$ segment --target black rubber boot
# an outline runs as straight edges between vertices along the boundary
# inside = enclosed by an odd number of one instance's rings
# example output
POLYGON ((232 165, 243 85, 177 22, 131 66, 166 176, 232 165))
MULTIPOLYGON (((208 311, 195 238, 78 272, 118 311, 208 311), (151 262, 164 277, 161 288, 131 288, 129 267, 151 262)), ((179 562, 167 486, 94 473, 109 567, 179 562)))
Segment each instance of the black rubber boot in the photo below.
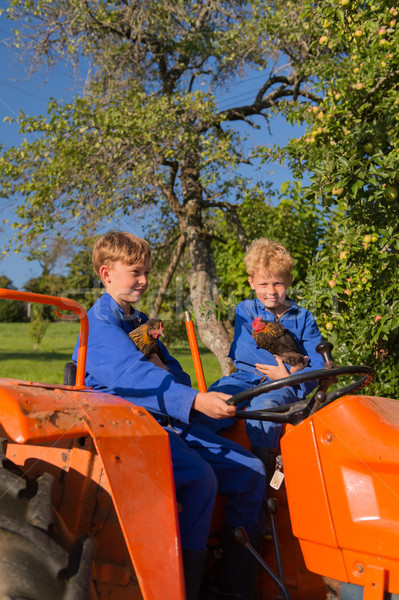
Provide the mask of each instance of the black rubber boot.
POLYGON ((199 551, 186 549, 182 549, 184 572, 185 577, 186 595, 187 600, 196 600, 198 599, 207 553, 206 551, 199 551))
MULTIPOLYGON (((238 600, 254 600, 255 589, 258 564, 254 557, 246 548, 239 545, 233 538, 230 531, 223 531, 221 539, 221 546, 223 551, 223 555, 219 565, 217 580, 217 588, 221 598, 235 598, 238 600)), ((262 553, 264 536, 263 533, 252 533, 247 534, 250 542, 259 553, 262 553)))
POLYGON ((269 487, 270 482, 274 474, 276 466, 276 458, 278 454, 278 450, 260 447, 252 447, 251 452, 258 458, 262 461, 265 466, 266 470, 266 477, 267 487, 269 487))

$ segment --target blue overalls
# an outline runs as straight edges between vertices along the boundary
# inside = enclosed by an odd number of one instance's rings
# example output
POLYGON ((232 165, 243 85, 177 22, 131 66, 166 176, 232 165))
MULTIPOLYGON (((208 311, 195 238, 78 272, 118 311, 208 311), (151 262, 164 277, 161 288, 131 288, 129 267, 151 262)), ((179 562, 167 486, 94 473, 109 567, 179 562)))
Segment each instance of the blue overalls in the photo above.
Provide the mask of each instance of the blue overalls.
MULTIPOLYGON (((249 389, 260 384, 263 376, 255 371, 255 363, 277 365, 276 361, 273 355, 267 351, 258 347, 251 334, 252 328, 252 321, 259 316, 272 323, 276 320, 275 315, 264 306, 256 297, 254 300, 245 300, 237 305, 236 311, 234 340, 230 349, 229 356, 233 361, 237 371, 228 376, 223 377, 210 386, 209 391, 215 390, 233 395, 243 390, 249 389)), ((323 358, 316 352, 316 347, 322 339, 314 317, 308 310, 301 307, 288 298, 289 306, 286 312, 280 317, 279 321, 292 335, 304 354, 309 357, 308 366, 300 372, 324 368, 323 358)), ((247 406, 247 410, 259 410, 290 403, 303 398, 316 387, 317 382, 309 382, 291 387, 286 387, 260 395, 247 402, 239 407, 247 406)), ((274 449, 278 447, 281 429, 281 425, 265 421, 257 421, 247 420, 247 431, 253 448, 265 448, 274 449)), ((220 431, 234 423, 236 419, 226 419, 219 421, 202 415, 199 419, 215 432, 220 431)))
MULTIPOLYGON (((145 408, 162 424, 169 435, 177 500, 184 508, 179 516, 182 547, 194 550, 205 550, 217 491, 227 499, 225 515, 226 527, 233 528, 242 525, 250 532, 257 532, 261 530, 262 507, 265 496, 265 474, 262 462, 237 444, 219 436, 192 417, 191 410, 194 399, 198 392, 190 387, 190 378, 159 341, 168 371, 153 365, 135 346, 127 334, 135 327, 147 321, 147 315, 132 308, 130 316, 126 315, 109 294, 105 293, 89 311, 89 336, 86 369, 86 385, 96 390, 113 394, 145 408)), ((78 343, 73 354, 73 361, 77 360, 78 343)))

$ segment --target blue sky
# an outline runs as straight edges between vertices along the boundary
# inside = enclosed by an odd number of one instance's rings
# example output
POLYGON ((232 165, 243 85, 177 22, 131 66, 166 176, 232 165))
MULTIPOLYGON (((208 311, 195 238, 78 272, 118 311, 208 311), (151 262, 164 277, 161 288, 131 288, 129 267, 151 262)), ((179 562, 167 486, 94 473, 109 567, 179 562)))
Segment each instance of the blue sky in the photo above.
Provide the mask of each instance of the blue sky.
MULTIPOLYGON (((51 96, 59 100, 70 100, 76 92, 73 80, 65 67, 59 63, 48 77, 45 72, 40 72, 28 79, 22 65, 16 61, 8 46, 11 37, 10 24, 3 13, 0 17, 0 143, 5 147, 16 145, 21 141, 16 124, 4 122, 5 117, 16 117, 21 109, 29 115, 45 114, 47 103, 51 96)), ((28 261, 22 255, 13 253, 0 261, 0 275, 7 275, 18 289, 22 289, 24 284, 28 279, 41 273, 41 269, 36 261, 28 261)), ((225 109, 240 103, 249 103, 258 87, 262 77, 261 73, 253 73, 246 81, 235 86, 233 91, 220 98, 220 108, 225 109)), ((265 128, 260 132, 252 132, 259 139, 263 135, 267 144, 282 144, 290 137, 300 135, 300 131, 287 124, 282 117, 271 121, 271 136, 265 128)), ((12 217, 8 201, 0 199, 0 251, 13 234, 8 226, 2 224, 3 219, 12 217)), ((282 182, 292 179, 289 169, 273 164, 267 177, 278 189, 282 182)), ((0 0, 0 7, 5 7, 7 2, 0 0)))

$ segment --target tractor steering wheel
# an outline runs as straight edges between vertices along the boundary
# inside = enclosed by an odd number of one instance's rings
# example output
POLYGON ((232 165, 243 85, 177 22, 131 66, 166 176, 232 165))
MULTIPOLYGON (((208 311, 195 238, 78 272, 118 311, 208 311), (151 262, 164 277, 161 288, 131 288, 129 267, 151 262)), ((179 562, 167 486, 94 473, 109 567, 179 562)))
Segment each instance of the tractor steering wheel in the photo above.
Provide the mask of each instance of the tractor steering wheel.
POLYGON ((304 382, 317 380, 322 383, 319 388, 310 399, 259 411, 236 411, 236 418, 264 420, 282 423, 289 423, 296 424, 323 406, 346 394, 353 392, 362 388, 374 379, 375 373, 373 369, 366 366, 348 366, 336 367, 331 356, 332 344, 328 342, 321 342, 316 349, 322 356, 326 367, 322 369, 296 374, 277 380, 268 382, 238 393, 230 398, 227 403, 235 406, 258 395, 287 386, 293 386, 304 382), (360 379, 349 385, 334 392, 326 394, 328 387, 337 380, 336 377, 346 375, 363 375, 360 379))

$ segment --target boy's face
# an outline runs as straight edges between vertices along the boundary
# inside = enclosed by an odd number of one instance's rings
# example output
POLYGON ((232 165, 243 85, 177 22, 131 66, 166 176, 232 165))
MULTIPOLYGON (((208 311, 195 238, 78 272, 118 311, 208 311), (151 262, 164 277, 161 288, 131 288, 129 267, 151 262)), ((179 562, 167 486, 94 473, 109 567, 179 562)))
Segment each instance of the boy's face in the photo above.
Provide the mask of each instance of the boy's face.
POLYGON ((104 283, 106 290, 122 308, 125 312, 129 313, 130 309, 130 304, 138 302, 148 287, 148 275, 150 271, 150 261, 147 257, 143 262, 135 264, 128 265, 118 261, 115 262, 110 265, 103 265, 100 269, 100 275, 104 283))
POLYGON ((248 280, 251 287, 254 290, 259 301, 263 303, 265 307, 274 312, 277 312, 285 306, 284 302, 287 295, 287 290, 291 283, 292 279, 292 275, 288 274, 276 274, 261 272, 256 272, 253 277, 249 276, 248 280))

